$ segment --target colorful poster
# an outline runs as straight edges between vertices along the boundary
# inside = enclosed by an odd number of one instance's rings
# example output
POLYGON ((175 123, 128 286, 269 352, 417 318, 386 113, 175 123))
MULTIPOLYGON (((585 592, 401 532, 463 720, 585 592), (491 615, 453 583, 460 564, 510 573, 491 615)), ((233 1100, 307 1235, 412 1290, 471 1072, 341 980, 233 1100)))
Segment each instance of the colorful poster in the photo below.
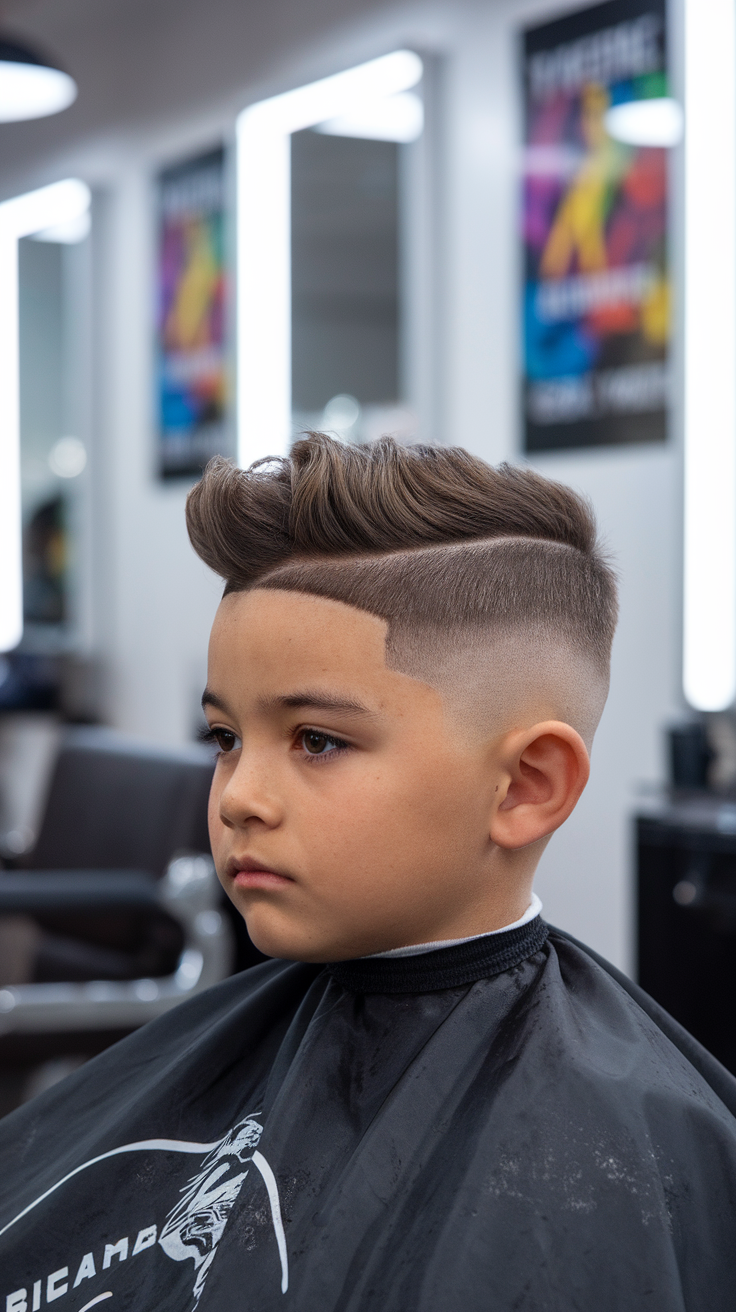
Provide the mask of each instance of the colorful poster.
POLYGON ((163 476, 197 475, 213 454, 230 452, 226 415, 227 371, 225 331, 225 273, 223 251, 224 187, 224 152, 221 148, 162 172, 159 179, 158 370, 160 472, 163 476))
POLYGON ((525 449, 530 451, 662 440, 667 434, 670 288, 667 261, 667 152, 664 148, 635 147, 613 140, 606 129, 606 111, 617 103, 667 96, 665 0, 610 0, 606 3, 526 31, 524 39, 525 114, 523 228, 525 256, 524 285, 524 385, 525 449))

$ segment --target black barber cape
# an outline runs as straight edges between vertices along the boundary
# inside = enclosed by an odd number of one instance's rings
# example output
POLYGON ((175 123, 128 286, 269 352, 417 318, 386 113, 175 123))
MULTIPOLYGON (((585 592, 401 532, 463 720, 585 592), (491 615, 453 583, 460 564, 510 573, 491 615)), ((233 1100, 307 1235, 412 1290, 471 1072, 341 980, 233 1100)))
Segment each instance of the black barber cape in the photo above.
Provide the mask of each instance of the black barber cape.
POLYGON ((326 967, 269 961, 227 981, 151 1023, 0 1123, 0 1312, 37 1312, 51 1304, 66 1312, 109 1306, 110 1312, 517 1312, 735 1312, 736 1296, 736 1082, 642 992, 580 945, 536 919, 518 929, 413 957, 363 959, 326 967))

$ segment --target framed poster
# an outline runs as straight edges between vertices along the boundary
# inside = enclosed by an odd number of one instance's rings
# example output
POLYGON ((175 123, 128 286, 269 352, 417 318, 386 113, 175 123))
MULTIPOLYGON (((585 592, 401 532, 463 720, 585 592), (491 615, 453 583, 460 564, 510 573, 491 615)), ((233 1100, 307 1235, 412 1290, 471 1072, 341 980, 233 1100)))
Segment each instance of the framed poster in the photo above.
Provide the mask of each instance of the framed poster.
POLYGON ((667 255, 667 150, 625 145, 609 137, 604 119, 610 105, 667 95, 665 0, 611 0, 605 3, 524 32, 524 83, 525 117, 523 214, 524 444, 527 451, 660 441, 667 435, 670 284, 667 255))
POLYGON ((197 475, 213 454, 230 454, 226 417, 227 373, 225 330, 225 272, 223 250, 224 189, 224 151, 220 148, 163 171, 159 176, 158 285, 158 312, 157 316, 159 471, 163 477, 197 475))

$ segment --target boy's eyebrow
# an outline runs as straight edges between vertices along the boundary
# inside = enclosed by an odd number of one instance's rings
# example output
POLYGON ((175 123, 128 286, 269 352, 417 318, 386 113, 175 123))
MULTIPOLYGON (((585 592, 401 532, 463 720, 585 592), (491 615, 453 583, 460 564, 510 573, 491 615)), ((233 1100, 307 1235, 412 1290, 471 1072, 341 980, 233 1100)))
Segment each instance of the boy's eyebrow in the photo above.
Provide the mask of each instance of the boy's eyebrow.
POLYGON ((226 714, 230 713, 227 705, 224 700, 217 695, 214 691, 206 687, 202 695, 201 702, 203 708, 209 706, 219 710, 226 714))
POLYGON ((288 695, 278 696, 262 699, 261 705, 267 710, 279 708, 284 709, 298 709, 305 708, 351 715, 355 715, 373 717, 373 712, 366 706, 357 700, 334 697, 324 692, 305 689, 288 695))

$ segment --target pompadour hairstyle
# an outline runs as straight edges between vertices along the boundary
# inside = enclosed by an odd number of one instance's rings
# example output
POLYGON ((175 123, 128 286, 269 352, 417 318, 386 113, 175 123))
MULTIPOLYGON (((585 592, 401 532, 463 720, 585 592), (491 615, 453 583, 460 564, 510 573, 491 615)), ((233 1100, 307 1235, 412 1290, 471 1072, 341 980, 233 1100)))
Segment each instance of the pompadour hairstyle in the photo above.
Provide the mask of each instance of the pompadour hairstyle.
POLYGON ((318 595, 346 603, 388 620, 387 651, 412 655, 442 636, 446 645, 527 627, 541 639, 556 634, 582 653, 607 677, 617 613, 615 576, 597 542, 595 521, 589 505, 570 489, 532 471, 503 464, 494 468, 460 448, 401 445, 389 437, 365 446, 346 446, 318 432, 297 442, 288 458, 259 461, 246 471, 219 457, 211 461, 187 501, 187 526, 194 550, 225 582, 225 594, 259 586, 318 595))

